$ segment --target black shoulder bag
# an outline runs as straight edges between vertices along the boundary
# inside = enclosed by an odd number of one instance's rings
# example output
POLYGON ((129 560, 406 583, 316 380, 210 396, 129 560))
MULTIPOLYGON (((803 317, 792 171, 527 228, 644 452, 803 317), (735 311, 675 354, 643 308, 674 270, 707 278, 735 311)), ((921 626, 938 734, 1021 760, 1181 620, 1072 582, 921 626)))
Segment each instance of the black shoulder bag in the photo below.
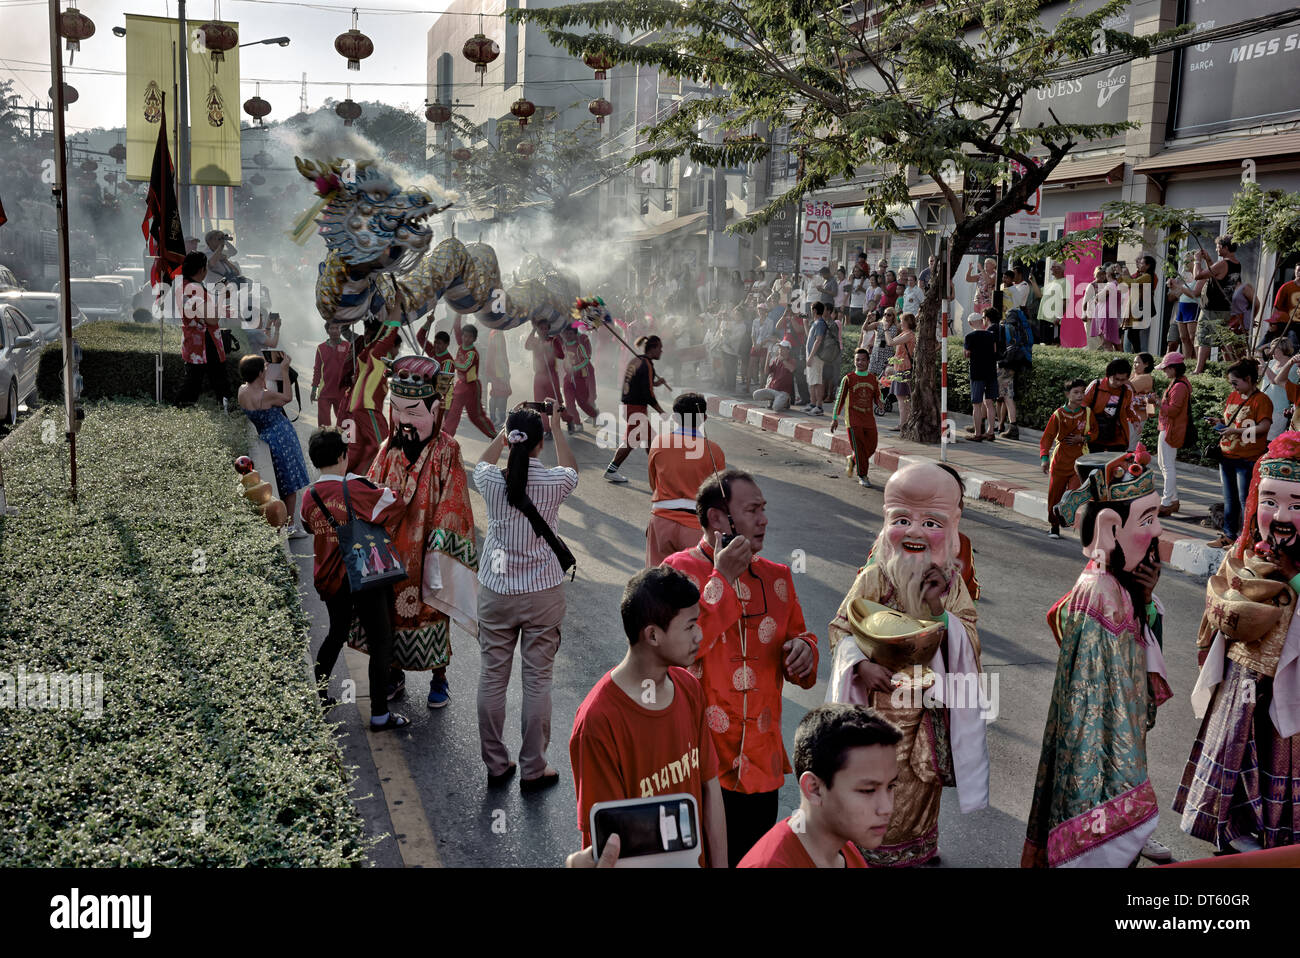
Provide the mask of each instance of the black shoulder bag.
POLYGON ((351 592, 357 592, 392 584, 406 579, 408 575, 405 565, 392 547, 390 538, 382 526, 356 517, 351 506, 346 477, 342 482, 344 500, 348 521, 341 526, 326 507, 315 488, 311 488, 311 495, 337 535, 341 556, 351 592))

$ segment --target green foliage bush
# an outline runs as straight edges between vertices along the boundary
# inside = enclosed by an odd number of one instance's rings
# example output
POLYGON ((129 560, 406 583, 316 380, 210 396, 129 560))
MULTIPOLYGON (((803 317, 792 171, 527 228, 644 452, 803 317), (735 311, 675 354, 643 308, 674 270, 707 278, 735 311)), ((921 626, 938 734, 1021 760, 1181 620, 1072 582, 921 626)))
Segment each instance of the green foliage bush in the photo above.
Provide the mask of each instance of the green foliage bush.
POLYGON ((0 708, 0 866, 113 867, 128 865, 333 866, 359 863, 367 846, 332 727, 324 719, 305 662, 308 624, 298 599, 295 573, 273 531, 238 492, 231 460, 248 448, 244 417, 135 402, 91 403, 78 443, 78 504, 66 500, 66 443, 42 443, 43 434, 62 435, 59 409, 42 410, 6 444, 8 500, 22 511, 0 523, 0 672, 103 673, 103 714, 96 719, 68 709, 0 708))
MULTIPOLYGON (((84 382, 83 397, 88 400, 121 397, 155 398, 156 360, 159 344, 159 332, 156 324, 95 322, 84 325, 74 333, 83 354, 80 370, 84 382)), ((181 356, 181 332, 178 326, 169 325, 164 328, 163 373, 163 400, 170 403, 177 401, 185 376, 185 365, 181 356)), ((62 346, 56 342, 46 347, 41 356, 37 382, 39 397, 45 401, 62 402, 62 346)), ((239 355, 227 356, 226 367, 233 397, 239 383, 237 368, 239 355)), ((248 344, 237 330, 235 336, 243 347, 248 344)))
MULTIPOLYGON (((1104 375, 1107 363, 1119 354, 1082 349, 1034 346, 1032 368, 1022 373, 1017 382, 1016 406, 1018 422, 1031 428, 1042 429, 1053 411, 1064 403, 1064 384, 1078 377, 1089 382, 1104 375)), ((1220 416, 1230 389, 1222 376, 1208 373, 1189 377, 1192 389, 1192 407, 1189 421, 1197 430, 1196 440, 1179 452, 1179 461, 1202 462, 1200 452, 1206 445, 1217 441, 1217 435, 1203 420, 1206 415, 1220 416)), ((954 412, 969 413, 971 409, 969 372, 961 338, 953 337, 949 339, 948 410, 954 412)), ((1157 449, 1158 429, 1156 417, 1151 417, 1145 425, 1142 440, 1152 452, 1157 449)), ((1158 400, 1170 381, 1160 370, 1153 375, 1158 400)), ((1132 362, 1132 355, 1123 354, 1132 362)))

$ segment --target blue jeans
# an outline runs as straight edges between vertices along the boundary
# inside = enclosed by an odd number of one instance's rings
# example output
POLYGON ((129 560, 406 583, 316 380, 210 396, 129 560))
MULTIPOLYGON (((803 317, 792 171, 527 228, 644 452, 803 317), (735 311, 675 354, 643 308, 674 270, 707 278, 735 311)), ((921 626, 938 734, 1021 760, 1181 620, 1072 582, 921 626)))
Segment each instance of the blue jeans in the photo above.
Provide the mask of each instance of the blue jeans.
POLYGON ((1230 538, 1235 539, 1240 535, 1244 503, 1248 497, 1251 478, 1255 460, 1224 457, 1220 463, 1221 480, 1224 504, 1224 518, 1223 533, 1230 538))

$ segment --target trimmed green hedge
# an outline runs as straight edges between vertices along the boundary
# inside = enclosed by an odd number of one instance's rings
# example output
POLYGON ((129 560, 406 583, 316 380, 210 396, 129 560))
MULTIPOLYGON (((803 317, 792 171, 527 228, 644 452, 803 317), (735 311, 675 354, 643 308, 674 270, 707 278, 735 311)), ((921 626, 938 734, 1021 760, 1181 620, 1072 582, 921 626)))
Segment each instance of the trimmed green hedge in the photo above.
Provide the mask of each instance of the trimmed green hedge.
POLYGON ((91 403, 78 443, 78 505, 66 501, 66 442, 42 443, 42 434, 62 436, 58 409, 42 410, 5 445, 7 494, 21 514, 0 521, 0 672, 100 673, 103 715, 96 719, 71 709, 0 708, 0 866, 71 867, 141 865, 268 866, 335 866, 361 863, 367 845, 332 726, 324 720, 305 660, 308 624, 297 595, 296 575, 273 531, 237 492, 231 458, 247 451, 245 419, 199 408, 183 410, 136 402, 91 403))
MULTIPOLYGON (((1064 403, 1063 384, 1080 377, 1089 382, 1104 375, 1107 363, 1118 355, 1133 361, 1131 355, 1072 348, 1035 346, 1033 350, 1033 366, 1018 379, 1016 401, 1018 422, 1031 428, 1042 429, 1053 411, 1064 403)), ((1208 373, 1189 377, 1192 390, 1191 422, 1199 430, 1196 442, 1180 451, 1179 461, 1201 462, 1199 451, 1219 437, 1203 420, 1206 415, 1220 416, 1230 389, 1223 376, 1208 373)), ((948 410, 954 412, 969 413, 971 409, 969 371, 961 338, 954 337, 949 340, 948 410)), ((1151 417, 1145 425, 1142 438, 1150 451, 1157 449, 1158 427, 1156 417, 1151 417)), ((1154 375, 1157 397, 1162 394, 1170 380, 1158 370, 1154 375)))
MULTIPOLYGON (((88 400, 122 397, 154 398, 159 332, 156 324, 95 322, 86 324, 75 331, 75 338, 82 349, 83 356, 80 369, 84 384, 83 397, 88 400)), ((185 365, 181 356, 181 332, 178 326, 169 325, 164 328, 163 400, 173 404, 178 398, 185 376, 185 365)), ((48 345, 42 353, 37 382, 38 394, 43 400, 62 403, 62 347, 58 342, 48 345)), ((226 367, 233 397, 239 384, 237 368, 239 356, 227 356, 226 367)), ((248 344, 237 330, 235 334, 242 347, 248 344)))

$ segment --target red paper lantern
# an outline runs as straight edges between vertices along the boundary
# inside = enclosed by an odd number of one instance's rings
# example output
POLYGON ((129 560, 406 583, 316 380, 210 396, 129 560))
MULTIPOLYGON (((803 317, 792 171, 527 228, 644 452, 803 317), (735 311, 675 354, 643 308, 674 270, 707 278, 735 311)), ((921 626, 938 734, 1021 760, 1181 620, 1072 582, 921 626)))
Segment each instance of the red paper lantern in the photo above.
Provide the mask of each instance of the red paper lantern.
POLYGON ((610 102, 601 97, 594 100, 589 103, 589 110, 596 118, 598 126, 603 126, 604 118, 612 114, 613 107, 610 102))
POLYGON ((257 186, 263 185, 266 181, 264 176, 259 173, 255 173, 251 176, 250 176, 248 181, 250 185, 257 186))
POLYGON ((524 98, 520 98, 513 103, 511 107, 511 113, 518 118, 521 126, 527 125, 529 119, 535 112, 535 105, 530 101, 524 98))
POLYGON ((534 144, 528 141, 520 141, 516 147, 516 152, 525 157, 529 157, 534 153, 535 149, 534 144))
POLYGON ((253 118, 255 123, 260 126, 264 125, 263 118, 271 113, 271 105, 259 96, 255 96, 244 102, 243 107, 244 111, 253 118))
POLYGON ((109 156, 113 158, 119 164, 125 161, 127 153, 126 147, 123 144, 119 143, 111 147, 108 152, 109 156))
POLYGON ((453 158, 460 162, 468 161, 472 156, 472 152, 468 149, 464 147, 460 147, 453 151, 452 154, 453 158))
POLYGON ((606 71, 612 68, 614 64, 606 54, 602 53, 588 53, 583 58, 584 63, 595 71, 594 79, 601 80, 605 79, 607 75, 606 71))
POLYGON ((252 158, 254 163, 260 167, 266 168, 272 165, 273 161, 272 157, 264 151, 260 151, 252 158))
POLYGON ((238 42, 238 35, 235 29, 225 24, 218 22, 208 22, 199 27, 199 32, 205 47, 209 52, 214 65, 214 72, 219 71, 219 63, 225 61, 224 52, 235 47, 238 42))
MULTIPOLYGON (((80 41, 95 35, 95 24, 74 6, 70 6, 67 10, 60 14, 57 23, 57 33, 67 41, 66 48, 73 55, 80 50, 80 41)), ((69 56, 69 62, 73 61, 73 56, 69 56)))
POLYGON ((434 103, 428 105, 425 112, 426 119, 435 124, 435 128, 440 128, 442 125, 450 120, 452 116, 452 112, 449 107, 441 103, 434 103))
POLYGON ((98 165, 96 161, 90 159, 86 159, 81 163, 80 167, 83 172, 92 173, 96 171, 98 167, 98 165))
POLYGON ((362 108, 355 102, 348 98, 338 104, 335 109, 336 114, 343 118, 345 126, 352 126, 355 119, 359 118, 362 114, 362 108))
MULTIPOLYGON (((63 83, 63 94, 65 105, 65 112, 71 104, 76 102, 79 98, 79 94, 75 87, 69 84, 63 83)), ((52 102, 55 98, 55 92, 52 86, 47 92, 52 102)))
POLYGON ((335 49, 341 55, 347 58, 347 69, 352 70, 360 70, 360 60, 371 56, 374 50, 373 43, 370 38, 354 27, 345 33, 339 35, 335 40, 335 49))
POLYGON ((496 59, 500 54, 500 47, 495 41, 490 39, 480 32, 465 42, 462 55, 475 64, 475 69, 480 75, 480 85, 483 85, 487 65, 496 59))

